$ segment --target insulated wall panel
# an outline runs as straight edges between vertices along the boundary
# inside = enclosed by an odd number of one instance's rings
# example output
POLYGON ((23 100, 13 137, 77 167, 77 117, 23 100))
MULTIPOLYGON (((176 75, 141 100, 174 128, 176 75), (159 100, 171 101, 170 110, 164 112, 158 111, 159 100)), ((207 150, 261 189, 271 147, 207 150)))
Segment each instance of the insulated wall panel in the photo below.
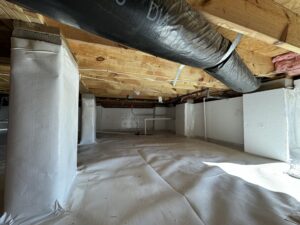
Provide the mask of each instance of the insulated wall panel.
POLYGON ((186 114, 185 107, 186 109, 186 104, 179 104, 181 105, 176 105, 176 119, 175 124, 176 134, 181 135, 185 135, 186 133, 185 128, 186 130, 186 114))
POLYGON ((12 38, 11 73, 11 88, 9 112, 8 144, 6 176, 5 201, 5 208, 6 212, 19 219, 27 216, 38 215, 51 212, 59 205, 64 206, 67 195, 76 174, 77 155, 78 104, 79 82, 79 76, 77 65, 65 45, 58 45, 45 42, 16 38, 12 38))
MULTIPOLYGON (((153 118, 155 113, 155 118, 174 118, 174 108, 160 107, 156 107, 155 110, 152 108, 104 108, 100 106, 97 106, 97 131, 139 131, 137 130, 144 131, 144 120, 147 118, 153 118)), ((174 131, 174 119, 169 121, 147 121, 147 129, 152 130, 154 125, 155 131, 174 131)))
POLYGON ((261 92, 244 95, 244 105, 245 151, 254 154, 284 161, 288 161, 288 130, 287 103, 286 99, 288 90, 284 89, 276 89, 274 90, 261 92))
POLYGON ((177 132, 176 131, 175 125, 176 113, 176 108, 174 107, 168 107, 167 110, 167 117, 172 118, 172 120, 168 121, 167 122, 167 130, 173 133, 177 132))
MULTIPOLYGON (((216 141, 220 141, 237 145, 243 145, 244 141, 243 132, 243 99, 240 97, 236 98, 214 101, 206 102, 206 122, 207 136, 208 138, 216 141)), ((185 104, 177 105, 176 108, 176 133, 180 135, 184 135, 188 137, 204 137, 204 103, 191 104, 190 102, 185 104)))
POLYGON ((204 113, 203 109, 204 107, 202 103, 198 103, 193 105, 194 109, 193 110, 193 118, 194 128, 192 133, 194 137, 204 137, 204 113))
POLYGON ((207 102, 206 108, 207 126, 207 135, 209 139, 230 143, 238 145, 244 145, 243 124, 243 100, 242 96, 237 98, 233 98, 221 100, 207 102))
POLYGON ((300 78, 299 80, 295 80, 294 83, 295 87, 298 89, 300 89, 300 78))

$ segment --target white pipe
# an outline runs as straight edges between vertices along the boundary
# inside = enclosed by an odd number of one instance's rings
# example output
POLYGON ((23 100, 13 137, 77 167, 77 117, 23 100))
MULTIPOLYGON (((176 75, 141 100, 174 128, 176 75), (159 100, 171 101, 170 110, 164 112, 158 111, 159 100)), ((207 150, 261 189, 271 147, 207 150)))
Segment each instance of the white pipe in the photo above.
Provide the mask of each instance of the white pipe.
POLYGON ((172 118, 146 118, 144 119, 144 123, 145 133, 143 134, 147 135, 147 121, 157 121, 168 120, 172 120, 172 118))

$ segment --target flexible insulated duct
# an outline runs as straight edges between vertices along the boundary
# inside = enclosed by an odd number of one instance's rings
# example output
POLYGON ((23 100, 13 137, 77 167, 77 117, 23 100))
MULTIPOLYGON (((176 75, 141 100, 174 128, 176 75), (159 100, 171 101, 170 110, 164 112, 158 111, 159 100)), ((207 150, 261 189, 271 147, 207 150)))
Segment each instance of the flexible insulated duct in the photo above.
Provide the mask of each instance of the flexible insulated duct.
POLYGON ((234 90, 240 92, 250 92, 255 90, 259 87, 260 83, 253 75, 235 51, 224 60, 221 60, 231 46, 231 42, 218 33, 199 12, 194 11, 185 0, 73 0, 12 0, 14 2, 41 13, 56 19, 63 23, 103 36, 109 39, 157 56, 177 62, 182 64, 205 69, 208 73, 234 90))

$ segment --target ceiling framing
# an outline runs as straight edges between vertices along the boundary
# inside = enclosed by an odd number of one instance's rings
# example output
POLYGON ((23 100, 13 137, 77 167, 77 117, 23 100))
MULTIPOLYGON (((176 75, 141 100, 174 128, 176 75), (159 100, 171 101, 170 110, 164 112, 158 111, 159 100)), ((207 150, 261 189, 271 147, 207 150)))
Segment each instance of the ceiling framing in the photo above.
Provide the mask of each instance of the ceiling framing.
MULTIPOLYGON (((150 55, 91 34, 59 23, 49 18, 31 12, 4 0, 0 0, 0 92, 9 93, 9 76, 10 72, 9 61, 10 36, 12 28, 11 20, 20 20, 32 23, 38 23, 59 28, 64 36, 79 65, 81 80, 80 89, 82 93, 93 93, 99 97, 119 98, 150 99, 156 100, 161 96, 166 101, 173 98, 200 90, 210 89, 216 91, 225 91, 229 89, 218 81, 207 74, 203 70, 186 66, 175 86, 173 84, 178 69, 180 65, 176 63, 150 55)), ((227 39, 234 40, 238 32, 244 34, 237 50, 245 63, 256 76, 269 78, 276 77, 272 60, 275 56, 291 51, 300 53, 300 15, 300 3, 296 0, 195 0, 187 0, 195 10, 201 11, 227 39)))

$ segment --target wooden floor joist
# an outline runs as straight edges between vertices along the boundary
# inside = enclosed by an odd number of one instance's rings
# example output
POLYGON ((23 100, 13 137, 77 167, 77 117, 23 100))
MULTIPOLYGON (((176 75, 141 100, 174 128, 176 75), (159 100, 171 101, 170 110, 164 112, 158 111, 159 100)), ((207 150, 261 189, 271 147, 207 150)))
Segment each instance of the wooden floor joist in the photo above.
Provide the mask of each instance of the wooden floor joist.
POLYGON ((156 97, 162 96, 167 97, 172 97, 190 92, 205 87, 213 87, 223 89, 228 89, 223 84, 210 76, 200 69, 190 67, 186 67, 175 87, 172 84, 179 66, 179 64, 150 55, 133 49, 127 49, 120 47, 116 47, 93 43, 93 44, 75 40, 67 39, 70 47, 77 60, 82 78, 87 88, 93 92, 111 94, 113 98, 122 93, 127 93, 131 91, 131 95, 137 96, 137 97, 146 95, 156 97))
MULTIPOLYGON (((182 95, 206 88, 222 91, 228 89, 224 85, 207 74, 201 69, 189 67, 185 67, 175 87, 172 84, 180 65, 127 47, 123 45, 72 27, 62 24, 51 19, 29 11, 4 0, 0 0, 0 19, 15 19, 33 23, 41 23, 59 28, 66 38, 74 55, 78 61, 81 77, 80 89, 82 93, 92 92, 101 97, 132 97, 142 99, 156 99, 161 96, 167 99, 178 95, 182 95)), ((245 34, 236 50, 243 60, 255 75, 263 77, 274 77, 274 66, 271 58, 289 51, 300 53, 300 15, 300 11, 297 7, 297 0, 187 0, 195 10, 200 10, 212 22, 217 30, 227 38, 233 41, 238 33, 245 34)), ((0 90, 8 92, 9 88, 8 80, 9 66, 0 62, 0 90)), ((8 35, 7 24, 2 22, 0 26, 7 36, 0 35, 0 46, 7 46, 8 35)), ((9 57, 7 48, 0 57, 9 57)))
POLYGON ((210 22, 218 26, 244 34, 272 45, 278 46, 287 50, 300 53, 300 36, 298 35, 300 31, 300 16, 294 12, 281 5, 277 4, 272 0, 192 0, 187 0, 191 5, 195 9, 203 12, 210 22))

